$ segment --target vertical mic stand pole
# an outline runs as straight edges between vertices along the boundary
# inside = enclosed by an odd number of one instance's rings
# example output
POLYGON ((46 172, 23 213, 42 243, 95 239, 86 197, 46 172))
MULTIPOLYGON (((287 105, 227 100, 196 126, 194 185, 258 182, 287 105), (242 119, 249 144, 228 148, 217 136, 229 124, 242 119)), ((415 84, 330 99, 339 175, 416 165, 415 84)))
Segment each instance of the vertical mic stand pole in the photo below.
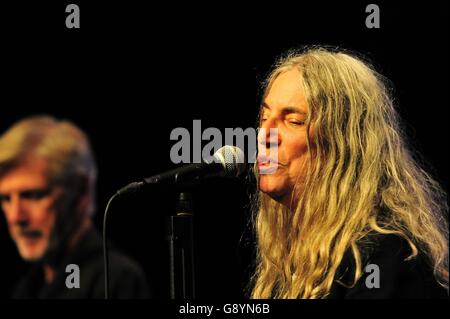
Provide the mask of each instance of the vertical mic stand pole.
POLYGON ((191 194, 187 192, 180 192, 177 202, 176 214, 168 218, 168 234, 170 262, 170 299, 191 299, 195 298, 194 256, 193 251, 193 207, 191 194))

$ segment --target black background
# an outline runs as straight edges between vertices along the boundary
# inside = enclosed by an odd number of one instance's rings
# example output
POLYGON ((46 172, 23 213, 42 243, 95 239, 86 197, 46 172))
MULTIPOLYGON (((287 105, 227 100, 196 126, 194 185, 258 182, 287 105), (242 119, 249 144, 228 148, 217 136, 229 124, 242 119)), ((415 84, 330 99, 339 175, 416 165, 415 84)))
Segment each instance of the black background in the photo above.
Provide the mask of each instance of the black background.
MULTIPOLYGON (((381 29, 367 29, 365 8, 369 1, 335 4, 324 1, 314 4, 299 2, 276 2, 232 6, 224 2, 215 4, 169 3, 164 7, 138 2, 74 1, 81 9, 81 29, 65 29, 66 3, 31 2, 18 4, 2 4, 0 22, 2 66, 0 132, 21 118, 33 114, 48 114, 72 120, 89 134, 99 166, 97 226, 100 230, 103 210, 110 195, 127 183, 174 167, 169 155, 174 142, 168 138, 175 127, 184 127, 192 132, 192 120, 202 120, 202 128, 217 127, 223 132, 226 127, 254 127, 258 108, 259 85, 277 56, 288 49, 313 44, 337 46, 362 53, 374 62, 376 68, 393 82, 397 104, 411 142, 422 154, 433 174, 448 191, 448 94, 449 58, 448 24, 449 10, 447 1, 429 1, 422 3, 376 1, 381 10, 381 29)), ((195 244, 198 298, 242 298, 251 263, 251 238, 248 221, 250 215, 248 194, 253 188, 243 178, 233 181, 213 181, 195 191, 195 244)), ((142 264, 158 298, 168 298, 167 246, 164 240, 165 217, 173 212, 174 195, 166 192, 152 192, 118 200, 111 210, 109 235, 119 248, 142 264)), ((8 298, 13 285, 27 268, 18 255, 2 218, 0 222, 1 261, 0 270, 2 277, 0 298, 8 298)))

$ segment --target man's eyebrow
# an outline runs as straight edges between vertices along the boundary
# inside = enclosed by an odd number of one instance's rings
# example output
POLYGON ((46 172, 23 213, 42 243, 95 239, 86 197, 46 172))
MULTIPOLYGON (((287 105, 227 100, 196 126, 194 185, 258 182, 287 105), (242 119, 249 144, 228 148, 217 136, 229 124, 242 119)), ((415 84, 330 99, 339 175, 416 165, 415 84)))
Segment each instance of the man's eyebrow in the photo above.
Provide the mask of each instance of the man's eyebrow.
MULTIPOLYGON (((281 111, 284 113, 295 113, 303 115, 307 115, 307 112, 304 111, 296 107, 290 106, 286 106, 288 107, 283 107, 281 111)), ((265 108, 270 110, 272 108, 265 102, 262 103, 262 108, 265 108)))
MULTIPOLYGON (((33 188, 25 189, 18 191, 19 195, 34 193, 47 194, 48 194, 51 192, 51 188, 50 187, 46 187, 44 188, 33 188)), ((11 195, 11 191, 10 193, 0 193, 0 196, 9 196, 11 195)))

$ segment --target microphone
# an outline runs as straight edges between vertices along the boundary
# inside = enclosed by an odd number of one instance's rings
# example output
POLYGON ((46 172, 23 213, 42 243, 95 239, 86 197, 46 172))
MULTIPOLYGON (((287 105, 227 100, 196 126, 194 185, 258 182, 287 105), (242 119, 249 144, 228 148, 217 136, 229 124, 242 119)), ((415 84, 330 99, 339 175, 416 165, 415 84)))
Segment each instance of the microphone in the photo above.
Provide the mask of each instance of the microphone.
POLYGON ((200 163, 187 164, 178 168, 143 179, 142 181, 131 183, 120 189, 116 194, 121 195, 126 193, 139 191, 139 190, 148 185, 181 186, 193 185, 201 180, 216 177, 236 177, 246 170, 245 156, 242 150, 238 147, 226 145, 215 152, 211 159, 200 163))

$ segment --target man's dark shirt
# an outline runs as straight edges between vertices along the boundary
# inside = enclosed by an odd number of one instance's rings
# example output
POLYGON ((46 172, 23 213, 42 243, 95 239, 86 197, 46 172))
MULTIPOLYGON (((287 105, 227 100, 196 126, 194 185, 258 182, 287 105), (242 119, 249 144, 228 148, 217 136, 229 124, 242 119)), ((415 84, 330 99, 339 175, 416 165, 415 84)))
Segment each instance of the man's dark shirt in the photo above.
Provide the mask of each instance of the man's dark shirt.
MULTIPOLYGON (((44 274, 42 264, 37 264, 33 266, 29 273, 22 278, 13 293, 12 298, 21 299, 99 299, 104 298, 104 274, 103 251, 102 241, 98 232, 92 226, 74 249, 55 270, 55 276, 53 281, 48 285, 44 280, 44 274), (66 266, 70 264, 75 264, 79 266, 80 274, 80 288, 68 288, 66 285, 66 279, 72 272, 66 273, 66 266)), ((113 298, 133 299, 150 298, 150 295, 145 275, 139 266, 130 259, 111 249, 109 253, 110 287, 110 297, 113 298)))

